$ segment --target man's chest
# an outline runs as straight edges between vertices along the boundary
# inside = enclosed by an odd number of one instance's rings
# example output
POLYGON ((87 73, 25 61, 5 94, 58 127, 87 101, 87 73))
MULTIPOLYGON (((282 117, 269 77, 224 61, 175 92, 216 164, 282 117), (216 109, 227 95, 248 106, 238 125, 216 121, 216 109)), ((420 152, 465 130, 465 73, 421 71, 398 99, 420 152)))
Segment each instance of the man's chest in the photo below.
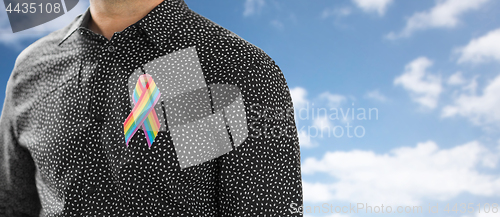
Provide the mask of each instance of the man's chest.
POLYGON ((106 180, 130 180, 140 182, 138 174, 142 174, 153 180, 169 183, 168 179, 183 177, 197 182, 213 180, 214 175, 208 175, 215 171, 212 160, 237 148, 248 136, 246 113, 241 91, 234 85, 221 83, 214 84, 206 81, 195 46, 171 53, 148 59, 144 59, 131 57, 129 61, 124 61, 117 58, 102 58, 98 61, 80 60, 80 64, 64 69, 74 75, 41 99, 36 102, 32 109, 31 118, 34 128, 29 148, 33 155, 42 175, 54 183, 67 183, 68 179, 94 178, 106 180), (156 101, 145 102, 151 109, 145 109, 139 98, 153 98, 146 87, 152 83, 141 84, 140 78, 145 74, 149 75, 160 95, 156 101), (127 119, 131 116, 135 117, 133 123, 127 125, 127 119), (151 123, 157 123, 157 127, 151 127, 151 123), (76 172, 67 168, 78 168, 76 172), (138 118, 144 114, 147 118, 138 118), (165 174, 170 174, 166 180, 165 174))

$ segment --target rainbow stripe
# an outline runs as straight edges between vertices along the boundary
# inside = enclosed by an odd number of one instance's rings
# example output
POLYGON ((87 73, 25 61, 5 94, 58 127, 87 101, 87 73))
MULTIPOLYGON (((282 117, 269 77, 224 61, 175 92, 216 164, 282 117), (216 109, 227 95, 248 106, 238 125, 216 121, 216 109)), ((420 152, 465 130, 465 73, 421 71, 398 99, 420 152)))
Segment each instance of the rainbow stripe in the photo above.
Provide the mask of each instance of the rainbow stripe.
POLYGON ((157 115, 153 107, 157 104, 161 94, 155 83, 152 78, 150 74, 144 74, 139 77, 134 90, 133 97, 135 106, 134 107, 124 123, 124 129, 125 139, 127 147, 131 139, 136 132, 141 126, 145 134, 148 145, 150 148, 158 133, 160 127, 160 123, 157 115))

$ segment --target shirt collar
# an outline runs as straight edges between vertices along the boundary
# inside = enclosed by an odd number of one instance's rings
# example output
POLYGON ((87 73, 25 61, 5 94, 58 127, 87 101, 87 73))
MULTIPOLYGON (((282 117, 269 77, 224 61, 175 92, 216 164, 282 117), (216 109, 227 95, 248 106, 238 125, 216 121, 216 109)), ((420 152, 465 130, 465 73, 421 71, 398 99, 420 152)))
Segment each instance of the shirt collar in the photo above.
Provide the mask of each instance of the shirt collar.
POLYGON ((90 6, 85 12, 77 17, 75 22, 71 23, 69 29, 69 30, 67 33, 59 43, 59 45, 63 44, 77 29, 82 28, 87 28, 87 25, 90 19, 90 6))
MULTIPOLYGON (((157 46, 162 46, 168 39, 171 34, 179 28, 179 23, 183 20, 186 13, 189 9, 184 0, 164 0, 139 21, 134 24, 145 32, 149 40, 157 46)), ((90 10, 90 6, 83 14, 76 18, 76 21, 70 24, 69 30, 65 36, 60 42, 59 45, 63 44, 77 30, 81 28, 87 28, 91 17, 90 10)))

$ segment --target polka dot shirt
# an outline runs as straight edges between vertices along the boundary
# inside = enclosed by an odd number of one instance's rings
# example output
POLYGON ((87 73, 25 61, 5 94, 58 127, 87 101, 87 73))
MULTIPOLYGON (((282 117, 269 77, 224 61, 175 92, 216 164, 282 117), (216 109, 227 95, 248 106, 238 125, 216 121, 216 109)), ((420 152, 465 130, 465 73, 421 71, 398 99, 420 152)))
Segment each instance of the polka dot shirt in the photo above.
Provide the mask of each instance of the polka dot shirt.
POLYGON ((86 28, 90 17, 89 10, 76 18, 70 25, 39 40, 24 50, 18 58, 8 83, 0 124, 0 216, 251 216, 303 216, 295 210, 302 205, 302 190, 299 146, 290 92, 281 70, 265 52, 234 34, 189 9, 183 0, 165 0, 138 22, 114 34, 110 40, 86 28), (161 95, 148 111, 160 124, 150 147, 147 141, 147 132, 143 122, 137 123, 138 128, 126 143, 124 122, 137 106, 133 96, 139 80, 146 74, 150 75, 161 95))

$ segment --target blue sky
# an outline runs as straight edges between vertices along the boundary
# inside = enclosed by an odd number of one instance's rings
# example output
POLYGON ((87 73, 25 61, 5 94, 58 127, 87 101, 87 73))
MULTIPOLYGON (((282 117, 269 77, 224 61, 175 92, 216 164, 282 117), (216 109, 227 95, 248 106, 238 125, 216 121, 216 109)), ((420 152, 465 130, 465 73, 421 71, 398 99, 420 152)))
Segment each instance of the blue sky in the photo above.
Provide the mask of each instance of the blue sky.
MULTIPOLYGON (((492 0, 425 0, 421 1, 375 0, 300 1, 296 0, 243 0, 239 1, 219 0, 185 0, 189 7, 266 51, 276 62, 283 72, 291 90, 297 116, 302 110, 304 117, 296 117, 300 134, 305 206, 321 206, 326 203, 336 206, 363 203, 374 206, 423 206, 424 214, 406 213, 401 216, 496 216, 477 212, 478 203, 482 207, 486 203, 500 203, 500 94, 500 2, 492 0), (362 113, 363 109, 379 112, 369 120, 334 118, 335 112, 351 112, 362 113), (473 203, 476 209, 474 213, 447 213, 442 209, 448 204, 473 203), (440 204, 440 212, 436 215, 427 213, 429 204, 440 204), (304 115, 319 110, 326 111, 327 116, 304 115), (346 136, 349 128, 352 138, 346 136)), ((72 18, 86 9, 89 1, 81 1, 77 7, 64 16, 44 25, 11 35, 5 13, 1 12, 0 35, 0 89, 4 89, 17 56, 23 48, 42 36, 69 23, 72 18)), ((365 213, 326 213, 317 212, 304 215, 334 217, 384 215, 365 213)), ((5 98, 2 90, 0 98, 5 98)))

